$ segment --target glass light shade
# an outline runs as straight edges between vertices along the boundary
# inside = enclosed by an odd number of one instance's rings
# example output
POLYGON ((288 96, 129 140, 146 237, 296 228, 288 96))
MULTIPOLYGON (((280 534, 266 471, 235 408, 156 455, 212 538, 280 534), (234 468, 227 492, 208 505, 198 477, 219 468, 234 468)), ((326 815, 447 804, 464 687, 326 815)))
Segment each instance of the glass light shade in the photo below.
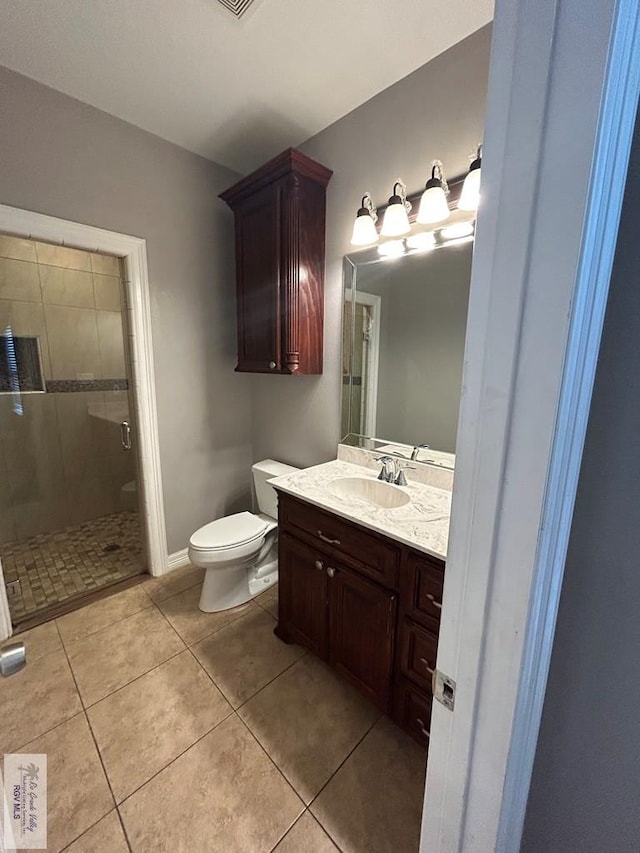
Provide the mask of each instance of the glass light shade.
POLYGON ((421 224, 432 224, 446 220, 450 216, 450 212, 445 193, 439 181, 437 186, 427 186, 422 196, 417 217, 417 222, 421 224))
POLYGON ((411 235, 406 238, 406 243, 409 248, 415 250, 423 251, 431 249, 435 247, 436 242, 434 233, 429 231, 424 231, 411 235))
POLYGON ((378 233, 373 219, 367 210, 366 214, 359 212, 355 219, 353 229, 351 240, 351 245, 362 246, 370 245, 378 242, 378 233))
POLYGON ((398 201, 390 202, 384 214, 384 218, 381 232, 382 236, 391 237, 402 236, 410 232, 411 228, 406 208, 402 199, 398 196, 394 196, 398 201))
POLYGON ((466 211, 474 211, 478 209, 480 197, 481 165, 474 167, 474 164, 479 161, 474 161, 469 172, 465 178, 458 204, 458 209, 466 211))
POLYGON ((441 237, 445 240, 454 240, 472 235, 474 231, 473 223, 469 222, 458 222, 443 228, 440 232, 441 237))
POLYGON ((382 243, 378 246, 378 254, 383 257, 399 257, 405 253, 404 241, 400 240, 395 240, 382 243))

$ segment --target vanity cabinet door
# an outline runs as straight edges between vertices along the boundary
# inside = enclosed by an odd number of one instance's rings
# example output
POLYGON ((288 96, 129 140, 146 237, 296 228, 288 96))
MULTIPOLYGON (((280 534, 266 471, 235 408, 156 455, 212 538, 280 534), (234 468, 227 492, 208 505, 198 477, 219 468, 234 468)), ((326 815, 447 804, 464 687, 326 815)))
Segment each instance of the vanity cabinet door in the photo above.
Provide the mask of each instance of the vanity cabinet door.
POLYGON ((328 616, 327 612, 328 600, 326 561, 323 554, 283 532, 279 537, 279 623, 276 633, 287 642, 294 642, 309 649, 318 656, 324 659, 328 658, 328 616))
POLYGON ((327 567, 329 582, 329 613, 330 663, 383 711, 388 712, 391 688, 396 600, 395 594, 361 577, 343 566, 333 564, 327 567))

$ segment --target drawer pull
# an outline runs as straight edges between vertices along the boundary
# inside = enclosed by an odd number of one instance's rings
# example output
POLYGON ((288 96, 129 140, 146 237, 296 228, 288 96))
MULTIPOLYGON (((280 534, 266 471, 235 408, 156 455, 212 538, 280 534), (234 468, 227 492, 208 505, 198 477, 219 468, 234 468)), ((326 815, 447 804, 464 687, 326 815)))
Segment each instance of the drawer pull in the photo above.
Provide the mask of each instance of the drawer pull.
POLYGON ((334 577, 336 573, 336 569, 333 567, 329 566, 328 568, 327 566, 327 574, 330 578, 334 577))
POLYGON ((341 542, 337 539, 332 539, 323 534, 321 530, 316 530, 316 534, 321 540, 327 544, 331 545, 340 546, 341 542))
POLYGON ((324 571, 324 563, 320 560, 316 560, 314 564, 317 571, 324 571))
POLYGON ((419 718, 417 718, 416 721, 418 725, 420 731, 422 735, 428 739, 430 739, 430 733, 426 728, 423 721, 419 718))
POLYGON ((442 603, 437 601, 433 595, 431 594, 427 594, 426 596, 427 598, 436 608, 441 609, 442 607, 442 603))
POLYGON ((427 671, 430 675, 433 675, 434 671, 434 669, 429 666, 428 661, 424 658, 420 658, 420 661, 424 666, 427 671))

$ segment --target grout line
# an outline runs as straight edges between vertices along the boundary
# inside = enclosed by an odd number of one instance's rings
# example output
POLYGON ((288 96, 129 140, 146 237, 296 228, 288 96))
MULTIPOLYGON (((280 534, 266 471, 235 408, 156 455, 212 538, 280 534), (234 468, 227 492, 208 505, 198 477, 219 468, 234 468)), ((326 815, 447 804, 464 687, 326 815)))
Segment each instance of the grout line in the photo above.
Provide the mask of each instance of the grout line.
POLYGON ((246 705, 287 672, 291 669, 310 653, 305 649, 302 649, 303 653, 295 660, 273 678, 256 691, 252 696, 242 702, 235 710, 238 711, 246 705))
MULTIPOLYGON (((86 707, 82 696, 80 692, 79 687, 68 656, 65 648, 64 652, 83 710, 83 714, 89 730, 104 776, 112 798, 114 809, 116 805, 116 801, 110 780, 90 721, 88 716, 86 707)), ((105 817, 112 809, 101 816, 99 820, 105 817)), ((85 832, 92 827, 87 827, 81 835, 85 832)))
POLYGON ((32 737, 27 741, 19 745, 19 746, 12 750, 12 752, 21 752, 23 749, 34 741, 49 734, 59 727, 74 719, 78 716, 84 713, 84 708, 82 707, 77 712, 53 725, 48 729, 32 737))
POLYGON ((165 765, 154 773, 137 787, 133 790, 121 801, 116 803, 116 807, 119 811, 123 804, 125 803, 139 791, 150 783, 154 779, 170 767, 175 762, 236 713, 231 708, 228 713, 210 728, 174 757, 165 765))
MULTIPOLYGON (((308 808, 310 809, 313 804, 318 798, 342 768, 378 723, 385 715, 381 712, 371 725, 360 738, 354 746, 345 757, 309 803, 308 808)), ((328 830, 325 828, 317 817, 313 815, 323 828, 329 834, 328 830)))
MULTIPOLYGON (((66 641, 70 646, 76 643, 82 642, 89 638, 94 637, 103 631, 107 630, 133 616, 135 616, 149 609, 154 603, 149 599, 147 604, 139 609, 119 618, 100 628, 75 639, 66 641)), ((79 612, 86 608, 79 608, 52 620, 57 625, 58 620, 79 612)), ((136 589, 142 584, 137 584, 125 590, 117 592, 113 595, 125 594, 130 589, 136 589)), ((87 608, 95 604, 99 604, 110 599, 105 598, 84 606, 87 608)), ((58 632, 63 645, 66 650, 66 645, 65 640, 58 628, 58 632)))

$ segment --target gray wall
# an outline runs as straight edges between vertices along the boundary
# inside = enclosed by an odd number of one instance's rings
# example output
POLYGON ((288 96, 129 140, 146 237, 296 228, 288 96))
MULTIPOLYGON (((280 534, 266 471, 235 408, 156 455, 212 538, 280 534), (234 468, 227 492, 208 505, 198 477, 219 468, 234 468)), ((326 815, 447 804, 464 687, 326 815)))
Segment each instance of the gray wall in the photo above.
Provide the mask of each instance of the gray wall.
POLYGON ((340 431, 342 288, 342 256, 353 249, 349 245, 353 220, 363 192, 370 191, 378 204, 386 203, 395 179, 402 176, 410 192, 418 190, 427 179, 432 159, 441 158, 450 177, 464 172, 469 166, 469 156, 482 138, 490 48, 491 29, 488 25, 370 100, 301 146, 302 150, 335 171, 328 190, 324 374, 320 377, 258 376, 253 378, 253 445, 255 458, 270 456, 293 464, 310 465, 334 458, 340 431))
POLYGON ((640 848, 640 376, 639 364, 640 310, 638 222, 640 218, 640 128, 637 124, 605 324, 569 548, 543 716, 527 812, 522 852, 529 853, 636 853, 640 848))
POLYGON ((466 325, 469 296, 472 244, 468 243, 365 266, 357 270, 356 285, 358 290, 381 296, 380 348, 376 436, 409 444, 427 443, 433 449, 454 453, 459 409, 466 325))
POLYGON ((141 237, 147 239, 162 468, 169 552, 185 547, 191 532, 198 526, 233 509, 249 505, 249 468, 251 459, 249 378, 233 373, 235 354, 235 297, 233 263, 233 222, 216 195, 236 179, 235 174, 121 121, 5 69, 0 69, 0 198, 2 203, 141 237))

